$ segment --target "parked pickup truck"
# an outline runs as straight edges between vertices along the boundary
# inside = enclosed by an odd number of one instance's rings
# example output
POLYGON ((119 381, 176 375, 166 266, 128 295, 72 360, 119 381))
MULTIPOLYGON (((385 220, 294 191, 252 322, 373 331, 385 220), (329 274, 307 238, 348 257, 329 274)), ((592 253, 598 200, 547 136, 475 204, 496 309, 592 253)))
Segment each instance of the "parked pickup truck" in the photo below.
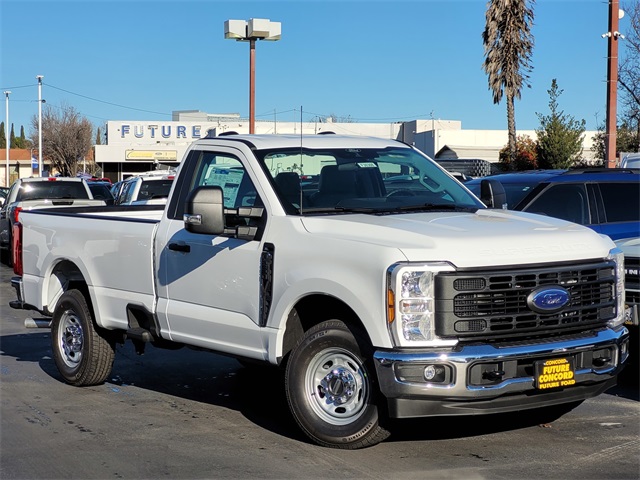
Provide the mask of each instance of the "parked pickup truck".
POLYGON ((2 261, 10 265, 12 261, 12 227, 20 211, 48 207, 89 206, 104 206, 105 202, 94 198, 84 179, 72 177, 29 177, 16 180, 12 185, 0 210, 0 252, 2 256, 2 261))
POLYGON ((558 219, 520 212, 488 209, 459 182, 415 148, 392 140, 332 135, 303 136, 233 135, 200 139, 190 146, 175 178, 166 207, 69 208, 21 212, 14 236, 18 260, 12 282, 19 298, 10 305, 51 316, 53 358, 63 379, 74 386, 95 385, 110 379, 116 344, 129 338, 141 353, 146 344, 169 349, 184 345, 235 356, 245 364, 258 361, 281 367, 289 408, 302 431, 321 446, 352 449, 373 445, 389 436, 389 418, 484 414, 542 408, 561 411, 611 388, 628 355, 628 331, 624 325, 624 272, 622 255, 611 240, 587 228, 558 219), (301 188, 301 179, 319 175, 319 182, 301 188))
POLYGON ((117 205, 150 205, 154 204, 161 205, 165 205, 175 176, 175 171, 160 170, 153 171, 130 177, 123 181, 121 185, 118 189, 118 193, 114 202, 117 205))

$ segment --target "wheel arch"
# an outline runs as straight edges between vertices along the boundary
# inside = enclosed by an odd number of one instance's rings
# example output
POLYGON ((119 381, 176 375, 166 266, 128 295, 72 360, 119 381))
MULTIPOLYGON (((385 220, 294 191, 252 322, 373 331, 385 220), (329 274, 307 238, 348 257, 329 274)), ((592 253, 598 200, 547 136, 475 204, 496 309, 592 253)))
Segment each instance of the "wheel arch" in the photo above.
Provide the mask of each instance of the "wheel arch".
POLYGON ((79 266, 73 262, 67 259, 62 259, 51 265, 50 271, 45 277, 42 288, 42 298, 43 310, 52 315, 62 295, 66 292, 72 289, 78 289, 85 297, 89 308, 93 311, 93 303, 90 290, 84 274, 79 266))
POLYGON ((314 326, 327 320, 338 319, 344 322, 350 329, 359 331, 362 336, 371 344, 371 339, 362 321, 356 312, 343 300, 334 296, 326 294, 314 293, 301 298, 289 310, 284 328, 279 359, 279 363, 285 362, 290 353, 304 333, 314 326))

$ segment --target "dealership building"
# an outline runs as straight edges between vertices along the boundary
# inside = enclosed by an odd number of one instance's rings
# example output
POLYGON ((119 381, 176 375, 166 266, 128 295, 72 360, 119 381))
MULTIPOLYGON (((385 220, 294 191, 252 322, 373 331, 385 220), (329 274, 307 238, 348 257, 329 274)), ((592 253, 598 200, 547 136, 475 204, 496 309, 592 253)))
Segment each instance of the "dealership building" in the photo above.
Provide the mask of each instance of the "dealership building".
MULTIPOLYGON (((172 121, 108 121, 106 127, 106 145, 95 145, 95 160, 102 170, 104 176, 114 181, 139 173, 165 166, 173 167, 178 165, 190 143, 209 134, 216 135, 228 132, 249 133, 249 122, 238 114, 210 114, 199 111, 173 111, 172 121)), ((460 160, 485 166, 497 163, 500 150, 509 142, 507 130, 464 130, 461 121, 433 119, 388 123, 346 123, 326 121, 286 122, 275 119, 256 121, 255 130, 256 134, 319 134, 325 132, 348 135, 371 136, 393 139, 414 145, 429 156, 443 164, 461 164, 460 160)), ((585 131, 583 157, 588 160, 594 160, 593 137, 597 132, 585 131)), ((519 131, 518 135, 527 135, 535 140, 535 131, 519 131)), ((470 174, 488 174, 488 171, 470 172, 470 174)))

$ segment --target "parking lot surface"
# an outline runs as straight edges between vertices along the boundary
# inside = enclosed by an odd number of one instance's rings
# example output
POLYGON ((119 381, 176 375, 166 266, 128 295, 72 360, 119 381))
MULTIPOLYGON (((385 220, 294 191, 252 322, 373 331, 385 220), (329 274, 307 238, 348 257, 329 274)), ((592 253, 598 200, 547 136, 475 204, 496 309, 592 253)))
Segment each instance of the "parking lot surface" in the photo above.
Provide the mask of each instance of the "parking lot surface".
POLYGON ((7 303, 15 297, 9 283, 11 269, 0 265, 0 479, 54 479, 61 478, 94 479, 223 478, 290 479, 304 478, 443 479, 637 479, 640 471, 640 408, 637 379, 627 379, 625 384, 586 402, 556 420, 527 411, 505 415, 394 421, 390 439, 372 448, 355 451, 332 450, 311 444, 297 429, 288 412, 278 375, 268 370, 242 367, 236 360, 211 353, 186 349, 172 351, 149 348, 143 356, 136 355, 131 344, 119 346, 110 380, 101 386, 78 388, 62 384, 52 358, 49 329, 25 328, 25 318, 40 318, 36 312, 12 310, 7 303))

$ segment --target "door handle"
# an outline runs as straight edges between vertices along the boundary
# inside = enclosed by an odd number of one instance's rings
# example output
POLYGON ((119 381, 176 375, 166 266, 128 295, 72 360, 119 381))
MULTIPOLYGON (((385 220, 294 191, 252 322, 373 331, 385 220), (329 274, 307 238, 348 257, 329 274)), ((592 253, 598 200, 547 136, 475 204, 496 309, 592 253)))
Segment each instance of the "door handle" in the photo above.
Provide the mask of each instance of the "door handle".
POLYGON ((168 246, 169 249, 175 251, 187 253, 191 252, 190 251, 190 245, 185 244, 184 242, 179 242, 181 243, 170 243, 168 246))

